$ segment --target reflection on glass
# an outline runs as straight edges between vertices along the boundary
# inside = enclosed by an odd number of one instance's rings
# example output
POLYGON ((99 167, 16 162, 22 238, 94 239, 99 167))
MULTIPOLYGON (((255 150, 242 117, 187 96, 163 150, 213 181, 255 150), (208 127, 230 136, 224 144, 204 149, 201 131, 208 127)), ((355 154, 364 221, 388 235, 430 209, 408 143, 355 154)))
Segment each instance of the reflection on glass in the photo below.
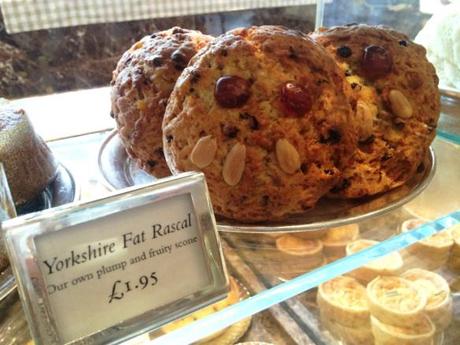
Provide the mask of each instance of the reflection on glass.
MULTIPOLYGON (((8 183, 6 177, 5 171, 2 163, 0 161, 0 221, 15 217, 16 213, 14 205, 8 183)), ((0 238, 0 272, 6 268, 8 264, 8 260, 5 249, 2 235, 0 238)))
POLYGON ((0 161, 0 221, 11 218, 16 217, 16 213, 14 205, 9 187, 4 168, 2 163, 0 161))

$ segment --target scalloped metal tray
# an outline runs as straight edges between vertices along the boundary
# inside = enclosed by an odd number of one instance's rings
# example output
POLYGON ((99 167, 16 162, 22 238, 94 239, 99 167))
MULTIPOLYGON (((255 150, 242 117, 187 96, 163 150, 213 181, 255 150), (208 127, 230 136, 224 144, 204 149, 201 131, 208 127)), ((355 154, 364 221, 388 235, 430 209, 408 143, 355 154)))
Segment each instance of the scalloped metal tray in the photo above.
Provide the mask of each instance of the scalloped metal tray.
MULTIPOLYGON (((301 214, 293 216, 282 222, 246 224, 217 217, 217 224, 220 231, 252 233, 275 232, 295 232, 315 230, 343 225, 356 222, 385 213, 402 206, 414 198, 424 190, 432 179, 435 169, 435 158, 433 150, 430 148, 424 165, 425 169, 416 175, 401 187, 392 190, 375 196, 352 200, 343 200, 322 198, 313 209, 301 214)), ((148 174, 137 167, 134 161, 129 158, 116 131, 111 131, 99 149, 98 160, 99 169, 102 176, 102 183, 111 190, 115 190, 135 185, 145 184, 154 181, 155 177, 148 174)))

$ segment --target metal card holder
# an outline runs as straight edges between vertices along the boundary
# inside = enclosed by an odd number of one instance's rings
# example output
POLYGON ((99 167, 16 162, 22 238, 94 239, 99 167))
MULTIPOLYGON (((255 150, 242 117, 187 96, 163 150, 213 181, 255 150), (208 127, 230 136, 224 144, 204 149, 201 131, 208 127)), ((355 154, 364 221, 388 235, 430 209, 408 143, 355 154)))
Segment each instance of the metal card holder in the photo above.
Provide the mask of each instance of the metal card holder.
MULTIPOLYGON (((126 189, 111 196, 88 202, 80 202, 9 220, 1 224, 27 320, 36 344, 115 344, 156 329, 162 325, 217 301, 225 296, 228 290, 228 281, 215 221, 203 173, 185 173, 180 175, 160 180, 150 185, 126 189), (91 242, 96 248, 103 246, 104 241, 112 241, 115 254, 98 257, 90 267, 94 273, 94 267, 124 260, 132 265, 131 271, 127 270, 126 279, 109 277, 120 285, 125 284, 129 291, 137 289, 129 294, 132 302, 154 306, 138 313, 127 315, 132 303, 125 303, 125 308, 115 308, 106 301, 101 308, 93 296, 108 297, 100 292, 106 286, 104 291, 110 294, 103 279, 93 276, 90 281, 77 286, 80 279, 69 280, 70 289, 64 292, 71 298, 64 298, 60 304, 55 304, 64 293, 58 293, 49 287, 54 275, 74 274, 79 269, 80 261, 68 259, 57 259, 70 254, 74 258, 79 249, 90 251, 91 242), (139 263, 128 262, 135 256, 128 256, 128 248, 139 244, 139 248, 163 239, 152 225, 153 236, 148 244, 139 243, 140 235, 136 237, 139 228, 159 217, 171 217, 184 218, 184 214, 176 213, 186 209, 190 205, 187 221, 196 232, 197 246, 189 245, 190 249, 177 248, 176 254, 170 254, 156 261, 158 270, 169 269, 168 273, 158 278, 158 286, 141 292, 147 286, 140 286, 149 278, 136 280, 142 267, 149 267, 149 260, 139 263), (181 280, 181 273, 190 277, 191 271, 209 279, 200 279, 192 284, 181 280), (95 314, 100 318, 112 318, 111 325, 102 327, 91 321, 95 314), (63 261, 63 265, 46 266, 43 259, 48 256, 49 262, 63 261), (156 301, 156 290, 160 285, 162 279, 168 282, 158 292, 162 297, 156 301), (166 259, 175 261, 179 267, 171 269, 166 259), (195 261, 181 259, 183 252, 195 261), (74 331, 82 323, 84 330, 74 331), (72 314, 81 315, 75 318, 72 325, 72 314), (69 310, 60 310, 69 303, 69 310), (62 314, 66 318, 57 318, 62 314)), ((175 231, 163 232, 166 238, 179 236, 179 230, 175 231)), ((144 250, 142 255, 150 254, 144 250)))

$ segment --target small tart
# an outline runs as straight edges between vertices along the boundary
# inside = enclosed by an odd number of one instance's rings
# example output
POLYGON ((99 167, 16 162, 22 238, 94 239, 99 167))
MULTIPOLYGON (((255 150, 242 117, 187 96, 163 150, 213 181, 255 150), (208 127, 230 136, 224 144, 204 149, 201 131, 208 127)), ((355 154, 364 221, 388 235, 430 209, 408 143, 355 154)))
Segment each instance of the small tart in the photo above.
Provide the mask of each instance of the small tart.
POLYGON ((322 251, 323 247, 322 242, 318 240, 308 240, 304 239, 291 235, 287 234, 280 237, 276 239, 276 248, 284 253, 291 255, 296 256, 310 257, 321 256, 322 251))
POLYGON ((416 288, 411 281, 395 276, 381 276, 370 282, 367 287, 367 295, 371 314, 376 317, 381 321, 388 324, 397 326, 404 322, 408 324, 418 322, 423 314, 427 299, 426 295, 416 288))
POLYGON ((374 338, 371 329, 370 324, 370 320, 366 326, 354 327, 350 327, 342 325, 340 323, 332 321, 322 314, 321 314, 320 318, 321 322, 326 329, 335 337, 340 340, 344 343, 348 345, 365 345, 374 344, 374 338))
POLYGON ((323 246, 325 255, 329 256, 342 257, 346 255, 345 249, 347 244, 359 238, 359 228, 358 224, 350 224, 344 226, 328 229, 327 233, 322 237, 323 246))
POLYGON ((276 259, 280 265, 278 272, 279 277, 283 279, 290 279, 325 264, 325 260, 322 251, 323 246, 320 240, 305 240, 292 235, 287 234, 280 237, 276 240, 276 247, 278 251, 276 255, 272 255, 272 257, 276 257, 276 259))
MULTIPOLYGON (((436 270, 447 263, 451 250, 454 245, 454 241, 450 229, 446 229, 416 243, 403 250, 404 256, 409 267, 423 268, 429 270, 436 270)), ((413 230, 416 227, 424 223, 424 221, 417 219, 409 219, 402 223, 401 228, 401 232, 405 232, 413 230)))
POLYGON ((390 325, 384 323, 374 316, 371 316, 371 327, 375 340, 375 344, 384 345, 432 345, 435 332, 435 327, 428 316, 422 314, 418 320, 409 324, 401 323, 398 325, 390 325), (407 325, 409 327, 402 327, 407 325))
POLYGON ((369 324, 369 311, 368 302, 366 296, 366 289, 356 279, 349 277, 342 276, 330 280, 318 286, 317 302, 321 312, 324 316, 332 321, 348 327, 364 327, 369 324))
POLYGON ((403 278, 412 281, 414 286, 427 296, 427 302, 425 307, 425 311, 435 325, 438 332, 448 327, 452 319, 452 300, 448 283, 443 277, 435 273, 426 270, 414 268, 407 271, 400 276, 403 278))
POLYGON ((420 243, 429 246, 433 247, 442 251, 442 253, 446 252, 450 252, 449 251, 453 244, 453 239, 451 233, 448 229, 441 231, 433 235, 428 238, 421 240, 420 243))
MULTIPOLYGON (((394 252, 372 261, 361 267, 348 273, 348 275, 358 280, 364 284, 366 284, 380 275, 398 275, 402 269, 403 265, 403 260, 401 256, 398 252, 394 252)), ((364 239, 360 239, 350 243, 346 247, 346 254, 351 255, 379 243, 378 241, 364 239)))
MULTIPOLYGON (((434 256, 437 258, 447 258, 451 249, 454 243, 450 229, 446 229, 437 233, 414 244, 407 249, 414 254, 420 255, 425 257, 430 256, 434 256)), ((405 232, 410 231, 424 223, 422 220, 416 219, 409 219, 402 223, 401 228, 401 232, 405 232)))

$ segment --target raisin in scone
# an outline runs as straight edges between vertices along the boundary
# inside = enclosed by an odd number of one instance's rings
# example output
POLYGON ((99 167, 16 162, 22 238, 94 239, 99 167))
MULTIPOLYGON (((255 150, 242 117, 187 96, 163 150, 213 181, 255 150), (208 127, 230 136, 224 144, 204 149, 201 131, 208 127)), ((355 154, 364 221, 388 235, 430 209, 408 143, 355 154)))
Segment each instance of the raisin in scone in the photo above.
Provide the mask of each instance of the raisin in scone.
POLYGON ((164 113, 169 96, 179 75, 197 51, 213 39, 199 32, 176 27, 169 30, 155 33, 149 36, 144 37, 123 54, 113 74, 112 85, 112 115, 116 121, 119 135, 130 157, 134 159, 142 169, 158 177, 163 177, 170 174, 163 155, 161 127, 164 113))
POLYGON ((247 222, 274 220, 309 209, 341 179, 341 170, 347 163, 355 148, 356 139, 353 130, 349 125, 351 110, 343 89, 345 83, 341 72, 325 51, 302 33, 277 26, 263 26, 233 30, 219 37, 194 57, 177 82, 166 109, 163 126, 165 156, 172 173, 200 169, 206 176, 215 212, 226 217, 247 222))
POLYGON ((407 36, 382 26, 353 25, 320 30, 310 35, 314 40, 324 46, 342 69, 350 86, 349 90, 355 115, 354 119, 359 138, 359 144, 351 166, 344 171, 344 180, 332 190, 333 194, 352 198, 379 193, 401 185, 414 175, 422 163, 427 150, 435 135, 435 130, 440 111, 440 98, 438 90, 438 79, 433 66, 427 61, 425 49, 409 40, 407 36))

